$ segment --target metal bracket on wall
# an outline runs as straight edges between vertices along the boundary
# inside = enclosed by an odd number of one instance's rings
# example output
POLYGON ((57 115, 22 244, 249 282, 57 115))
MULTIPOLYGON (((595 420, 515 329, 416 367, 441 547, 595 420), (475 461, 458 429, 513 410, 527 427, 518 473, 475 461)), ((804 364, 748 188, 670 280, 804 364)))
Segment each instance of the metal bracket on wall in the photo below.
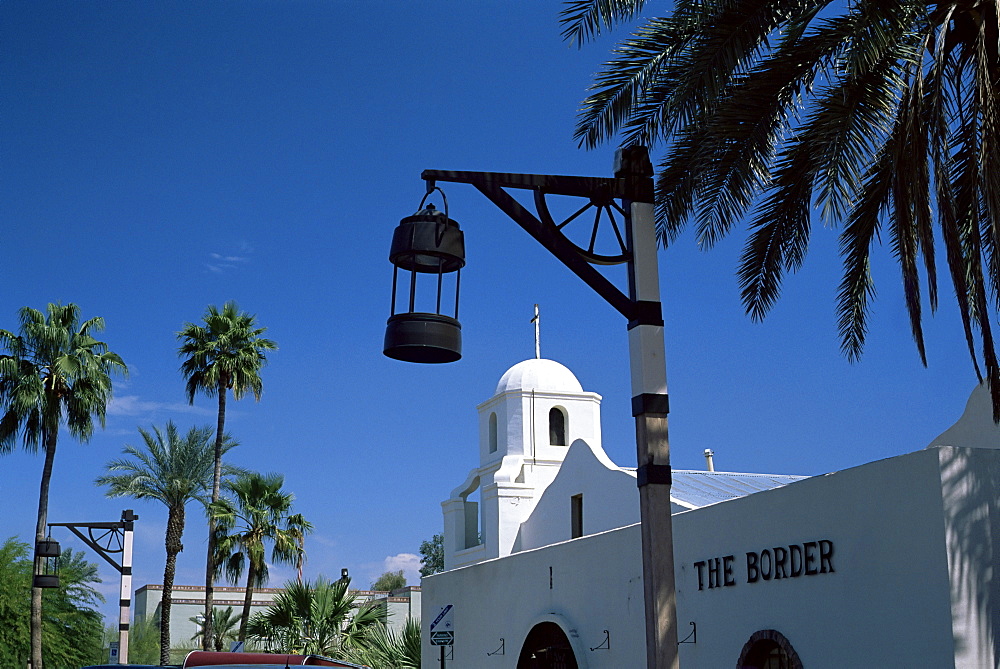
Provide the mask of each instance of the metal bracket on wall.
POLYGON ((605 635, 605 639, 596 647, 592 647, 589 649, 590 651, 603 650, 610 650, 610 635, 609 630, 603 630, 605 635))
POLYGON ((685 639, 678 642, 678 645, 686 643, 690 643, 693 644, 697 643, 696 624, 693 620, 689 623, 692 627, 692 631, 685 639))
POLYGON ((487 653, 487 656, 500 655, 505 655, 505 639, 500 637, 500 645, 498 649, 492 652, 487 653))

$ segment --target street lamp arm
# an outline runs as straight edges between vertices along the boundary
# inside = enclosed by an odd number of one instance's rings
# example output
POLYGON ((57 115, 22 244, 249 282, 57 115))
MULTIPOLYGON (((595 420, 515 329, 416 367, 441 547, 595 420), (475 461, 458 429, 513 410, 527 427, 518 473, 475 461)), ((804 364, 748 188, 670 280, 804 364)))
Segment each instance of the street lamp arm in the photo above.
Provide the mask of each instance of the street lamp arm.
POLYGON ((430 188, 437 181, 471 184, 477 187, 486 184, 502 188, 515 188, 529 190, 539 190, 553 194, 593 198, 598 197, 606 197, 620 198, 629 196, 625 191, 624 179, 617 178, 505 173, 464 171, 424 170, 420 177, 429 183, 430 188))
POLYGON ((626 197, 625 179, 546 175, 477 172, 425 170, 421 177, 428 182, 428 190, 433 189, 437 181, 469 184, 474 186, 510 218, 529 234, 630 322, 642 319, 645 305, 631 299, 603 275, 594 268, 592 264, 613 264, 617 262, 629 262, 632 254, 623 240, 623 254, 608 260, 579 248, 546 216, 546 224, 503 189, 516 188, 536 191, 536 207, 539 193, 589 198, 591 202, 603 205, 614 199, 626 197))

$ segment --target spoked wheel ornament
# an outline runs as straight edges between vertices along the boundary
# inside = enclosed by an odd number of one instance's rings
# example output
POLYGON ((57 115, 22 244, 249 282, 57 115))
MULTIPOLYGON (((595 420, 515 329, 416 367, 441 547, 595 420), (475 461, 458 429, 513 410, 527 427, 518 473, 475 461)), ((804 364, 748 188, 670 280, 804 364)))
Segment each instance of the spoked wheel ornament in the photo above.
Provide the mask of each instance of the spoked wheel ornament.
POLYGON ((560 233, 588 263, 602 265, 617 265, 628 261, 629 256, 625 239, 625 231, 627 227, 627 213, 609 193, 596 193, 582 206, 558 221, 551 213, 547 197, 551 194, 542 189, 536 189, 533 195, 538 216, 541 223, 560 233))
POLYGON ((104 551, 108 553, 121 553, 124 549, 124 534, 117 528, 89 528, 88 533, 93 544, 99 547, 104 551))

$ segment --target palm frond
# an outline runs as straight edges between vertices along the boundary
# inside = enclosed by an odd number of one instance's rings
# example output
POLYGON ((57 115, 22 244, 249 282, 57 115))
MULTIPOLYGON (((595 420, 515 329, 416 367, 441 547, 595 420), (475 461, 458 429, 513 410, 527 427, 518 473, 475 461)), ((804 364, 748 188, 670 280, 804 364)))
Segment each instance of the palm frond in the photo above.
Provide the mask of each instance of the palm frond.
POLYGON ((562 35, 564 40, 575 43, 579 46, 600 34, 603 30, 612 28, 619 23, 630 20, 639 14, 647 0, 568 0, 560 14, 560 22, 563 27, 562 35))

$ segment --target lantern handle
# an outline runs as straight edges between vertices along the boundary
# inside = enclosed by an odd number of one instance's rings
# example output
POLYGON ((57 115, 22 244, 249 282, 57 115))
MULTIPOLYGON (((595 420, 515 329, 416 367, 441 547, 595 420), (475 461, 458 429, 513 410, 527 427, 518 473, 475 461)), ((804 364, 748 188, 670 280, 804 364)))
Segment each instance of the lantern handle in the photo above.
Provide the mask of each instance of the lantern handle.
POLYGON ((441 194, 444 205, 444 211, 446 218, 449 218, 448 202, 445 194, 443 190, 435 185, 433 181, 428 181, 427 191, 420 203, 418 207, 418 212, 424 208, 424 204, 427 198, 436 190, 441 194))

